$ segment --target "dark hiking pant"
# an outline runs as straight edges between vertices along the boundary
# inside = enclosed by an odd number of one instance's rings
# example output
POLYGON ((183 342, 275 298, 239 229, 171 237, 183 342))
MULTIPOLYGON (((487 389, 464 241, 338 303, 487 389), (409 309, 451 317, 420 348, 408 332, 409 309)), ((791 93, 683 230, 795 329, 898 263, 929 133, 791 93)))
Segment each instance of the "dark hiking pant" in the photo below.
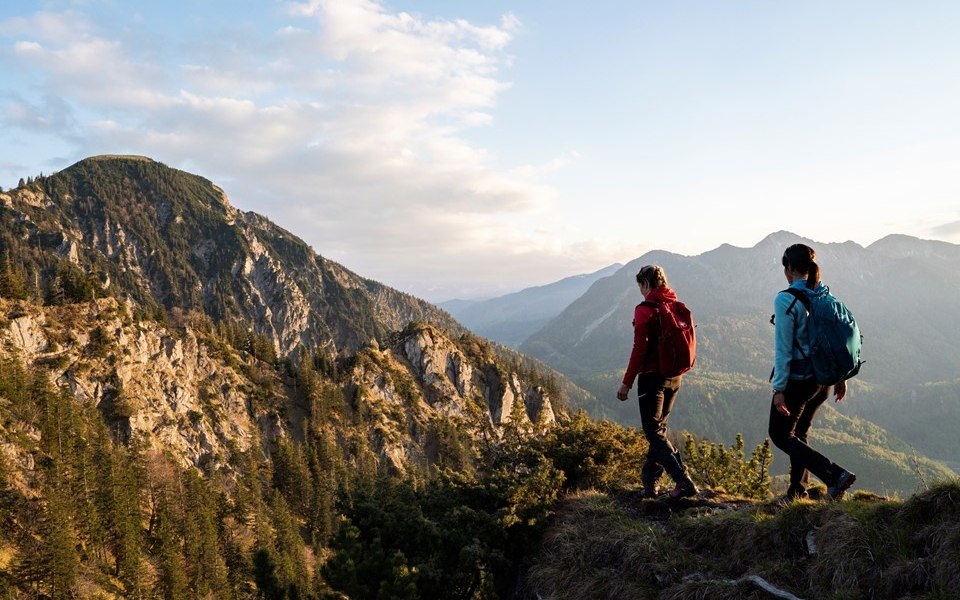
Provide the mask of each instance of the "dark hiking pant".
POLYGON ((772 404, 769 423, 769 436, 774 445, 790 457, 790 484, 788 494, 802 493, 808 482, 808 470, 828 486, 833 484, 840 471, 830 460, 807 444, 807 436, 815 414, 828 397, 829 387, 818 384, 813 378, 805 380, 789 380, 784 393, 786 405, 790 413, 789 417, 782 415, 772 404))
POLYGON ((645 463, 642 469, 642 478, 645 486, 652 486, 661 477, 665 470, 677 483, 686 477, 686 472, 676 450, 666 436, 668 419, 678 392, 681 386, 682 377, 667 378, 654 374, 640 374, 638 380, 638 397, 642 429, 648 442, 649 447, 645 463))

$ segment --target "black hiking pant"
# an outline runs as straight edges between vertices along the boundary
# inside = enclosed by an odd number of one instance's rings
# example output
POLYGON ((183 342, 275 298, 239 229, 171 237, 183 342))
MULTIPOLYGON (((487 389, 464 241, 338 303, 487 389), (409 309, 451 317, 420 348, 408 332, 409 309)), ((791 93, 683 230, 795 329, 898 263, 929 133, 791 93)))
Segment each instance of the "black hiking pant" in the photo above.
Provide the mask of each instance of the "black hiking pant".
POLYGON ((674 480, 679 482, 685 475, 685 471, 678 459, 678 453, 667 437, 666 433, 669 416, 682 382, 682 377, 666 378, 656 374, 640 374, 638 378, 638 397, 642 429, 648 442, 648 451, 645 463, 642 469, 642 478, 645 486, 653 486, 666 470, 674 480))
POLYGON ((803 380, 789 380, 784 394, 789 416, 782 415, 771 402, 771 410, 769 424, 769 436, 774 445, 790 457, 790 487, 787 494, 803 492, 808 479, 807 472, 812 473, 827 485, 832 485, 840 471, 829 459, 807 444, 807 436, 815 414, 828 397, 829 387, 818 384, 814 378, 803 380))

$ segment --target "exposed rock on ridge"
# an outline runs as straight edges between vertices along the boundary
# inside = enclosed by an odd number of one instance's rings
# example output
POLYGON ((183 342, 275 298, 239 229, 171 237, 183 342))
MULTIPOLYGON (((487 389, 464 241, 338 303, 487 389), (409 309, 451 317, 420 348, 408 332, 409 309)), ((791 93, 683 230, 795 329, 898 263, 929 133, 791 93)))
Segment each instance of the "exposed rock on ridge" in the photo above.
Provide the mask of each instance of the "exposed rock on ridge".
MULTIPOLYGON (((117 438, 173 455, 181 464, 210 472, 227 468, 235 454, 257 447, 269 453, 271 440, 295 433, 296 395, 280 370, 227 347, 215 337, 186 325, 173 328, 151 321, 134 321, 130 306, 108 297, 91 303, 49 308, 0 300, 1 314, 11 317, 0 331, 0 358, 19 360, 29 367, 43 366, 55 382, 70 389, 78 402, 97 407, 117 438)), ((528 427, 541 427, 555 420, 551 399, 542 386, 505 368, 482 339, 467 336, 456 342, 436 327, 423 324, 409 326, 382 348, 375 344, 362 349, 352 362, 353 367, 341 380, 326 382, 341 388, 353 411, 368 420, 363 431, 377 452, 380 464, 396 473, 423 470, 436 459, 430 437, 436 419, 445 419, 467 435, 476 436, 485 431, 497 436, 500 427, 514 419, 528 427)))

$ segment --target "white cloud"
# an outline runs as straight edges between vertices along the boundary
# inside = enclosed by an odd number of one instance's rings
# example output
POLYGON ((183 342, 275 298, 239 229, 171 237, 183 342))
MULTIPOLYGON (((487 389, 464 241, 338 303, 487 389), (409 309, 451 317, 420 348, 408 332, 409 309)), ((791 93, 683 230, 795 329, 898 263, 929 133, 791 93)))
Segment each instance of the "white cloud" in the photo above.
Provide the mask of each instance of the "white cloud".
MULTIPOLYGON (((137 35, 112 40, 107 24, 95 22, 96 15, 46 12, 2 23, 19 65, 34 72, 48 98, 63 98, 63 114, 83 114, 86 120, 56 124, 78 140, 77 158, 91 154, 125 152, 148 155, 171 165, 195 165, 198 173, 221 184, 241 208, 261 212, 308 241, 317 250, 370 277, 408 288, 425 288, 442 279, 451 289, 465 282, 522 281, 520 271, 537 263, 557 265, 557 276, 569 274, 570 264, 560 264, 560 241, 548 232, 534 232, 528 224, 548 209, 555 192, 539 182, 544 167, 499 171, 489 153, 463 139, 466 128, 495 124, 493 109, 505 88, 503 52, 521 26, 515 16, 505 14, 498 25, 481 26, 462 20, 431 20, 406 13, 394 13, 370 0, 319 0, 288 5, 291 23, 262 33, 258 39, 162 39, 145 52, 129 43, 137 35)), ((39 102, 7 102, 6 122, 20 127, 45 126, 37 116, 51 106, 39 102)), ((147 27, 147 21, 136 21, 130 27, 147 27)), ((547 168, 561 168, 567 157, 547 168)))

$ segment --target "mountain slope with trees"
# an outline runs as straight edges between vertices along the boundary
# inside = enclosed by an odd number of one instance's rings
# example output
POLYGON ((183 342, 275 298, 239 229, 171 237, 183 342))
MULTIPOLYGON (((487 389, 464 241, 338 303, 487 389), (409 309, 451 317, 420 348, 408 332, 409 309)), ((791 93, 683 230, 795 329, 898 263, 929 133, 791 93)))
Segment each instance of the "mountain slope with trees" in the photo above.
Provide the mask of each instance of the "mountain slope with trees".
POLYGON ((306 243, 257 214, 232 208, 223 190, 202 177, 174 169, 144 157, 106 156, 86 159, 52 175, 33 179, 30 184, 0 195, 0 238, 9 297, 61 294, 50 286, 69 277, 78 277, 90 296, 107 294, 131 298, 142 310, 198 311, 217 321, 239 321, 272 341, 280 354, 286 355, 299 346, 330 346, 334 352, 353 351, 371 340, 379 340, 413 320, 429 321, 455 333, 466 331, 452 317, 430 304, 358 275, 315 253, 306 243))

